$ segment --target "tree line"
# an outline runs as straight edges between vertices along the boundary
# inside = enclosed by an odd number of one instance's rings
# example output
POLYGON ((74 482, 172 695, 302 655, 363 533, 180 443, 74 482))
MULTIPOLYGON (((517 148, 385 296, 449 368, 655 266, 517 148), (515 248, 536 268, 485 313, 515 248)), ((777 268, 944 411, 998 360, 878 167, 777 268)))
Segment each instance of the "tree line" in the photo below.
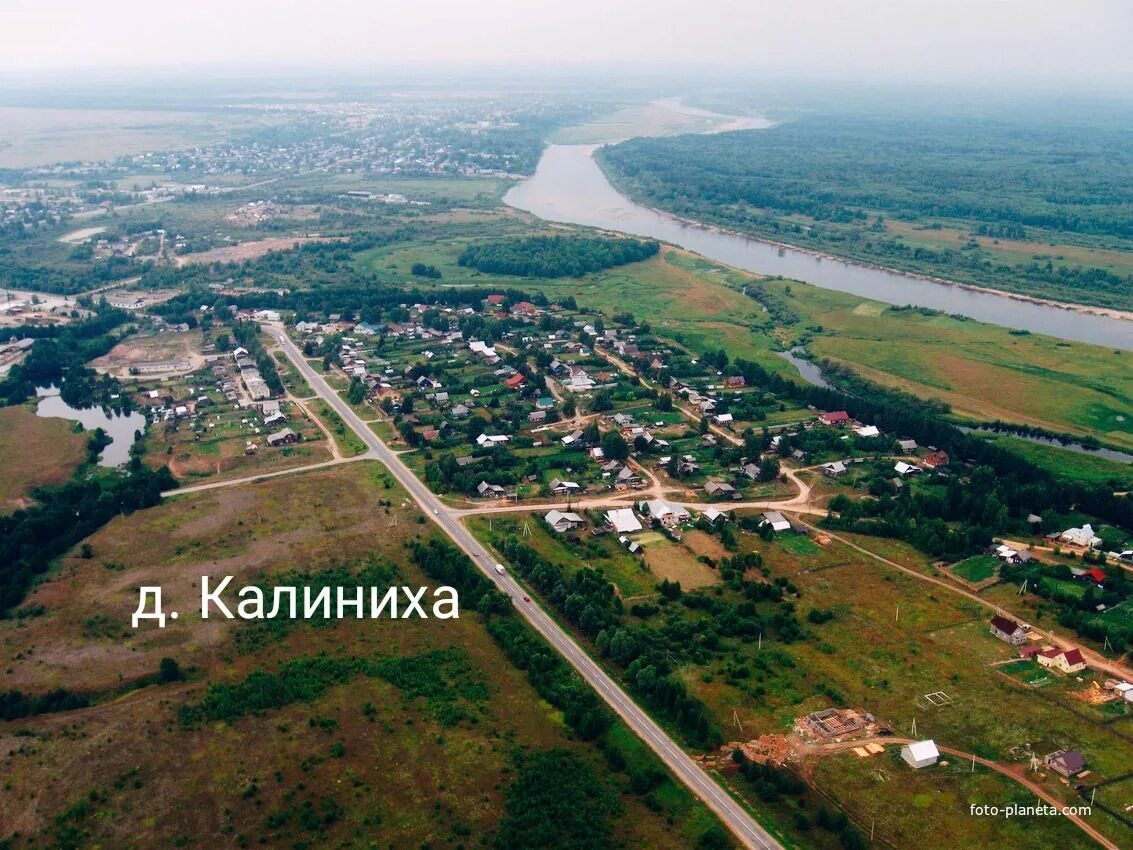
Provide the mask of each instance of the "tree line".
POLYGON ((459 265, 473 268, 484 273, 547 278, 577 276, 647 259, 659 253, 659 242, 624 238, 547 236, 534 236, 474 244, 465 249, 458 258, 459 265))

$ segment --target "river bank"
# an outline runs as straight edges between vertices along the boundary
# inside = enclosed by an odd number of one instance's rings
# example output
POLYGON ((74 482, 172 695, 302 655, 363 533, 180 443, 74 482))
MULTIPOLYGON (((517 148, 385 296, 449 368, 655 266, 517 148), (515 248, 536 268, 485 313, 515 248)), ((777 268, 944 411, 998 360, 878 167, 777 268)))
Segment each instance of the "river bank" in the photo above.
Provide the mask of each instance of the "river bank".
POLYGON ((510 189, 503 199, 508 206, 532 213, 545 220, 587 226, 668 242, 722 264, 755 274, 793 280, 898 306, 913 305, 990 324, 1133 352, 1133 313, 1087 305, 1076 305, 910 273, 846 259, 689 220, 633 202, 609 181, 593 154, 599 145, 551 145, 545 150, 533 176, 510 189))
POLYGON ((741 239, 753 241, 777 248, 809 255, 819 259, 848 264, 884 273, 980 293, 984 293, 1017 301, 1110 318, 1131 323, 1129 331, 1133 335, 1133 311, 1071 302, 1065 302, 909 271, 863 260, 849 258, 816 249, 810 248, 691 219, 642 202, 634 197, 617 183, 598 158, 592 155, 603 145, 595 145, 590 153, 596 165, 613 188, 633 203, 660 216, 665 216, 689 226, 741 239))

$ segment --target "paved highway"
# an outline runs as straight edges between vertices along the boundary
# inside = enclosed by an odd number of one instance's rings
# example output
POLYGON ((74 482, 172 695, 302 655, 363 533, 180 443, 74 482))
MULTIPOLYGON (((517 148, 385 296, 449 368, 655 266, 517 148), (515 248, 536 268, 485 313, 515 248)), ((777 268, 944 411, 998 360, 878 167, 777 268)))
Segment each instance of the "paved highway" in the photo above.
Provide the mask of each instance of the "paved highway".
POLYGON ((751 816, 654 722, 548 614, 533 601, 525 601, 524 589, 508 574, 498 575, 493 568, 495 561, 490 552, 471 535, 458 519, 412 472, 389 447, 384 444, 353 410, 307 362, 300 351, 277 324, 271 324, 281 348, 310 385, 343 419, 369 447, 373 455, 387 466, 393 475, 419 505, 500 589, 511 598, 517 610, 580 674, 636 734, 642 739, 679 779, 708 806, 746 847, 762 850, 782 849, 782 845, 759 825, 751 816))

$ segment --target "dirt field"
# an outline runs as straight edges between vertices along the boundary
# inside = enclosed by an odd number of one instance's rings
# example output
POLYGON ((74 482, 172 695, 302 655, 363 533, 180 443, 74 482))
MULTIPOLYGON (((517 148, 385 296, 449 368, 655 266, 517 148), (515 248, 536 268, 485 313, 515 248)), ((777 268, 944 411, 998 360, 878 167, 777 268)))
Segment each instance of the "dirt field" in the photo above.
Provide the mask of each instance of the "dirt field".
POLYGON ((193 264, 221 262, 219 263, 241 262, 263 256, 271 252, 291 249, 297 245, 313 242, 330 241, 333 237, 272 237, 266 239, 251 241, 198 253, 182 255, 176 258, 176 265, 181 266, 193 264))
POLYGON ((30 505, 31 501, 28 497, 31 490, 39 486, 62 483, 67 480, 84 458, 89 436, 72 431, 73 423, 60 419, 37 417, 31 407, 25 406, 0 408, 0 512, 5 513, 30 505))
POLYGON ((131 368, 141 363, 156 361, 172 361, 185 360, 188 365, 182 369, 175 369, 162 374, 170 375, 189 372, 201 368, 205 361, 201 352, 201 334, 199 330, 182 333, 166 332, 142 336, 135 335, 120 343, 105 355, 90 362, 90 366, 100 372, 112 374, 120 378, 129 377, 131 368))
POLYGON ((682 545, 666 541, 660 544, 644 544, 646 563, 658 578, 679 582, 684 591, 720 583, 719 574, 704 564, 696 560, 696 556, 682 545))

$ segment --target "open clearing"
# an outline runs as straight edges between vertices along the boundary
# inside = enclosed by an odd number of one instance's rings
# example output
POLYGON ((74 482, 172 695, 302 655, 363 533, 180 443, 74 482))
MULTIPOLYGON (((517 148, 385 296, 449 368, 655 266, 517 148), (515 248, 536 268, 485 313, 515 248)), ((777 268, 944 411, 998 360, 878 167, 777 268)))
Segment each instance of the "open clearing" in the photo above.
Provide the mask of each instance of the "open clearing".
POLYGON ((271 252, 287 250, 312 242, 334 241, 335 237, 273 237, 222 247, 199 253, 182 255, 176 258, 177 266, 196 264, 223 263, 237 263, 261 257, 271 252))
POLYGON ((682 589, 690 590, 720 583, 719 574, 701 562, 684 546, 664 540, 658 543, 643 543, 646 563, 657 578, 680 583, 682 589))
POLYGON ((978 584, 995 576, 998 570, 998 559, 993 555, 978 555, 960 562, 951 567, 951 571, 961 578, 974 584, 978 584))
POLYGON ((206 363, 201 353, 201 332, 197 330, 183 333, 165 332, 143 335, 133 335, 117 345, 106 354, 90 362, 90 366, 98 371, 111 373, 120 378, 127 378, 131 369, 143 363, 158 361, 168 361, 172 364, 178 361, 184 361, 183 368, 170 369, 170 373, 182 373, 199 369, 206 363))
POLYGON ((68 479, 84 458, 89 436, 74 430, 74 423, 62 419, 37 417, 31 405, 0 407, 0 495, 0 512, 7 512, 30 505, 29 493, 36 487, 62 483, 68 479))

